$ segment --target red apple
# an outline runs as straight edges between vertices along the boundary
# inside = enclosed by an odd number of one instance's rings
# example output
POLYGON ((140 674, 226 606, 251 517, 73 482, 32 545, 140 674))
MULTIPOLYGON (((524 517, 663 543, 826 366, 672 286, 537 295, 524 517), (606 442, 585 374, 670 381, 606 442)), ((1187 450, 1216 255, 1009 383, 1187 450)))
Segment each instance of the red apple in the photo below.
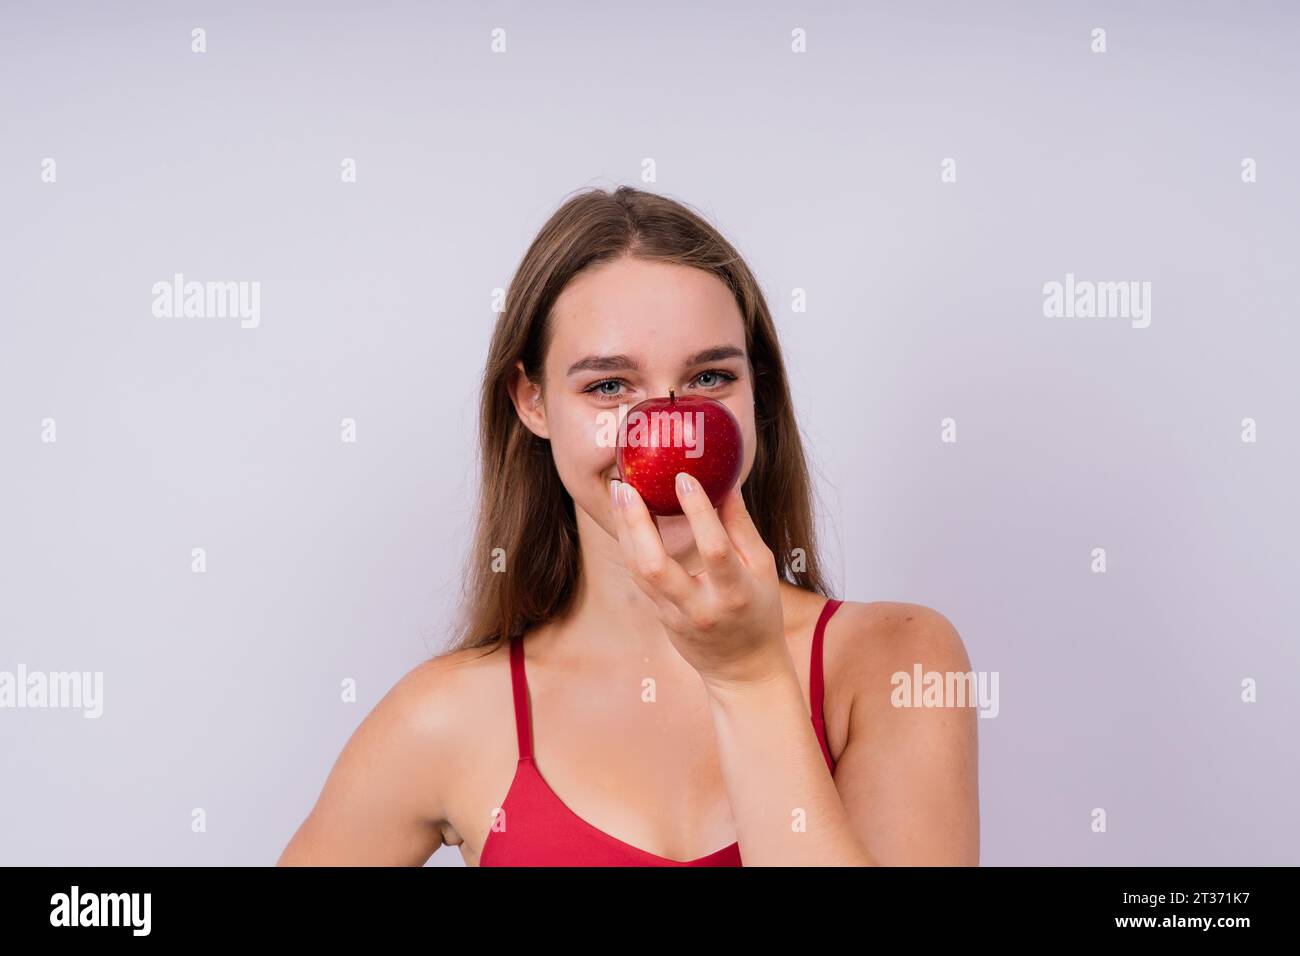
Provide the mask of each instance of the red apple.
POLYGON ((739 478, 744 458, 744 441, 740 425, 730 410, 719 401, 699 396, 677 397, 670 388, 669 396, 644 400, 630 409, 620 426, 616 457, 620 479, 634 487, 653 516, 670 516, 683 514, 676 492, 675 474, 685 471, 697 480, 715 509, 739 478))

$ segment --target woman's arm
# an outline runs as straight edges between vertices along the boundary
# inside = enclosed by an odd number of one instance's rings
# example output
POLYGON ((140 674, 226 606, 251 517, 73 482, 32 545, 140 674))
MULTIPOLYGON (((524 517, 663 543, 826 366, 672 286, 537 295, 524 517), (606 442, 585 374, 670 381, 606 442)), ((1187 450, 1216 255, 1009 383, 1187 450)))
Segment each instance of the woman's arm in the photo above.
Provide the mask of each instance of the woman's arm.
POLYGON ((972 707, 894 707, 891 677, 900 671, 911 677, 918 663, 922 672, 965 673, 971 668, 959 635, 943 615, 917 604, 885 603, 876 606, 848 605, 838 613, 852 612, 854 626, 838 628, 836 656, 843 662, 833 680, 851 698, 848 740, 831 777, 810 724, 792 664, 763 682, 708 687, 723 767, 746 866, 867 865, 978 865, 979 837, 976 712, 972 707))
POLYGON ((912 680, 917 672, 950 675, 968 674, 972 667, 959 633, 944 615, 924 605, 888 602, 861 608, 864 627, 839 635, 853 643, 840 676, 853 690, 848 741, 838 761, 835 777, 840 797, 863 844, 882 866, 979 866, 978 701, 964 706, 898 706, 904 685, 892 679, 900 673, 912 680))
POLYGON ((920 605, 876 602, 870 609, 846 608, 853 621, 850 627, 838 626, 837 644, 850 644, 849 665, 837 668, 836 687, 851 691, 849 738, 832 779, 805 711, 800 686, 786 640, 777 563, 750 516, 739 485, 733 486, 716 509, 695 480, 684 473, 677 475, 678 502, 689 521, 703 567, 692 576, 668 554, 644 502, 630 484, 611 481, 611 499, 624 562, 637 586, 653 600, 673 646, 699 673, 708 692, 726 785, 746 865, 893 865, 978 862, 977 726, 973 707, 894 707, 892 675, 939 671, 942 676, 968 673, 970 664, 958 634, 944 616, 920 605))
POLYGON ((385 695, 350 737, 332 768, 315 805, 281 854, 277 866, 422 866, 442 844, 442 804, 438 770, 448 722, 437 710, 447 695, 438 694, 439 669, 426 663, 409 672, 385 695))
POLYGON ((877 863, 854 828, 826 763, 809 716, 792 659, 765 681, 730 685, 707 685, 723 776, 732 809, 745 866, 871 866, 877 863))

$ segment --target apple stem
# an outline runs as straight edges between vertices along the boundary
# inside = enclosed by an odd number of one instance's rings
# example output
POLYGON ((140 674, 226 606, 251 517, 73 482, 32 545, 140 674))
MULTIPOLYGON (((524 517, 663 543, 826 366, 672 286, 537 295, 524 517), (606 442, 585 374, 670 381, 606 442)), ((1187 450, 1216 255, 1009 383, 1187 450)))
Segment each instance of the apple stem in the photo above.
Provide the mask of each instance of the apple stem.
POLYGON ((670 404, 675 404, 675 400, 674 389, 670 386, 669 392, 670 404))

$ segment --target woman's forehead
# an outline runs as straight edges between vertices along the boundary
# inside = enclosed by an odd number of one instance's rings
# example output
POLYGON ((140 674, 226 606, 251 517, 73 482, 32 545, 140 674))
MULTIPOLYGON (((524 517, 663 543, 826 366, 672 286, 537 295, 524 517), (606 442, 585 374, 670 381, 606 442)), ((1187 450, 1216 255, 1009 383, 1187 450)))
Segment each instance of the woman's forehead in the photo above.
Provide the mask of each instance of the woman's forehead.
POLYGON ((551 355, 560 374, 565 375, 571 364, 589 355, 626 354, 645 362, 678 362, 703 349, 719 345, 745 346, 743 323, 739 308, 727 286, 715 276, 697 269, 665 263, 626 265, 621 260, 577 276, 557 299, 551 315, 551 355))
POLYGON ((587 332, 553 342, 548 352, 546 374, 556 382, 588 380, 600 376, 617 377, 644 374, 683 374, 702 365, 730 365, 735 362, 748 363, 742 324, 739 317, 715 316, 702 321, 667 319, 652 323, 640 323, 617 319, 604 322, 593 322, 587 332))

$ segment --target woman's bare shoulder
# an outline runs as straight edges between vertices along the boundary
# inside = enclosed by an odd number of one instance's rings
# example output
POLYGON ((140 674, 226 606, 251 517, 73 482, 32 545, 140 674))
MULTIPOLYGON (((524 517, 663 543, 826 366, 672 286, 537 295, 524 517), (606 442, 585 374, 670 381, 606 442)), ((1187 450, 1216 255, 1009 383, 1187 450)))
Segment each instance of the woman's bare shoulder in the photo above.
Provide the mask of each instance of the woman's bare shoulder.
POLYGON ((859 627, 866 627, 876 632, 888 632, 897 634, 918 633, 926 630, 953 626, 946 616, 936 609, 922 604, 897 601, 878 601, 862 602, 845 599, 831 620, 852 618, 859 627))
POLYGON ((503 668, 500 644, 444 653, 416 665, 395 682, 353 731, 332 767, 314 807, 285 850, 280 863, 336 864, 421 865, 444 841, 447 803, 465 751, 466 729, 481 726, 479 709, 496 704, 495 696, 484 691, 503 668))
POLYGON ((942 687, 968 688, 947 678, 972 674, 969 657, 954 624, 940 611, 917 603, 882 601, 866 603, 850 602, 830 620, 841 627, 833 648, 837 670, 827 683, 837 687, 841 718, 832 746, 837 755, 836 786, 865 846, 885 865, 979 865, 978 735, 976 699, 945 697, 916 706, 897 693, 901 680, 911 679, 918 668, 927 675, 940 673, 942 687))
POLYGON ((451 743, 457 736, 456 732, 474 719, 473 707, 476 701, 482 701, 485 687, 500 683, 500 673, 508 667, 508 647, 503 641, 490 645, 448 651, 424 661, 412 668, 396 682, 376 708, 386 707, 389 716, 408 732, 451 743))
POLYGON ((828 623, 825 644, 828 679, 852 689, 879 687, 881 677, 902 670, 910 671, 917 662, 927 670, 969 670, 970 662, 961 637, 952 622, 937 609, 918 603, 891 601, 858 602, 845 600, 828 623))

